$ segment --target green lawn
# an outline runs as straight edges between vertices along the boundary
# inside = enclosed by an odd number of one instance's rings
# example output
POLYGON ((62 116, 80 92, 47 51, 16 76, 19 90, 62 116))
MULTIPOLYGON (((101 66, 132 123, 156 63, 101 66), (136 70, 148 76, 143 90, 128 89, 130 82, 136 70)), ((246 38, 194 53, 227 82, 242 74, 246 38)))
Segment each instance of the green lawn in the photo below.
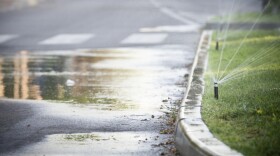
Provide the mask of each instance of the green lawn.
POLYGON ((255 12, 256 13, 240 13, 234 14, 230 16, 220 17, 215 17, 211 20, 214 21, 226 21, 230 20, 231 23, 252 23, 256 21, 257 18, 258 20, 258 22, 265 23, 280 23, 280 13, 270 14, 263 14, 255 12))
POLYGON ((220 139, 231 147, 239 151, 245 155, 250 155, 254 156, 261 155, 280 155, 280 36, 280 31, 254 31, 245 39, 241 48, 237 50, 247 32, 231 31, 225 45, 223 52, 222 51, 223 46, 220 42, 220 51, 215 51, 215 34, 214 36, 211 48, 209 52, 209 61, 208 70, 205 75, 206 87, 203 102, 202 116, 211 131, 220 139), (213 77, 220 78, 225 80, 219 86, 219 100, 213 98, 213 77), (223 56, 220 61, 221 54, 223 56), (228 65, 229 61, 232 64, 228 65))

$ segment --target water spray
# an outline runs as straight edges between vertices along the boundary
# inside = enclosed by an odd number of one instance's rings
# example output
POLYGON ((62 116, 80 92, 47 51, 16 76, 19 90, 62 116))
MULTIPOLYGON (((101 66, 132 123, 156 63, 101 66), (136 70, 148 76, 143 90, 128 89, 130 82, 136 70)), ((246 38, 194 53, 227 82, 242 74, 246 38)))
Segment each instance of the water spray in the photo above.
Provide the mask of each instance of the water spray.
POLYGON ((214 82, 214 98, 218 100, 219 96, 218 91, 218 82, 214 82))

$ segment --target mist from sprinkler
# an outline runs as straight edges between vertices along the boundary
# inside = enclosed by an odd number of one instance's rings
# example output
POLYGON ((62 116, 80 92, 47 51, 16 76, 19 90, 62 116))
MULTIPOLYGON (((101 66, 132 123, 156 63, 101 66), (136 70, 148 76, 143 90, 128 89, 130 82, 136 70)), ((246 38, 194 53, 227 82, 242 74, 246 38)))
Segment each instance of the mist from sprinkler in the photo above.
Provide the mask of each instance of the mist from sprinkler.
MULTIPOLYGON (((229 61, 223 66, 222 61, 224 58, 224 52, 226 48, 226 44, 225 44, 227 40, 230 35, 229 30, 234 11, 237 11, 238 7, 243 7, 241 6, 246 4, 241 0, 233 0, 227 6, 223 7, 226 10, 221 13, 221 19, 219 24, 217 28, 217 37, 215 45, 215 51, 220 52, 219 61, 216 74, 213 73, 214 87, 214 98, 219 100, 218 85, 226 82, 232 80, 242 77, 249 72, 247 67, 256 66, 254 67, 265 65, 265 64, 256 65, 263 60, 268 56, 276 51, 277 51, 278 43, 273 43, 267 47, 260 49, 260 51, 255 53, 238 66, 231 70, 232 71, 227 72, 230 65, 234 62, 235 58, 240 52, 242 47, 249 35, 250 35, 263 14, 270 4, 271 0, 268 3, 259 14, 251 26, 249 30, 245 33, 243 38, 238 46, 234 50, 233 54, 229 61)), ((219 4, 219 9, 221 9, 223 5, 219 4)), ((256 72, 250 74, 257 74, 256 72)), ((241 26, 239 30, 242 30, 241 26)), ((219 2, 222 3, 223 1, 219 2)))

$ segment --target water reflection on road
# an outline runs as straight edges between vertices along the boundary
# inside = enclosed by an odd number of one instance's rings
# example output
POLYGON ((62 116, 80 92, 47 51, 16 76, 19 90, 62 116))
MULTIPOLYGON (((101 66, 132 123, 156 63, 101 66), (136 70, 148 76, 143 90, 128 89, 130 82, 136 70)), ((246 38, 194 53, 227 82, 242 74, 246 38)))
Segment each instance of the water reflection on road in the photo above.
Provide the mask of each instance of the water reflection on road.
POLYGON ((171 92, 175 92, 179 90, 183 91, 183 84, 175 84, 182 81, 186 72, 185 66, 187 61, 193 58, 185 55, 182 50, 170 49, 166 48, 160 49, 135 49, 123 48, 121 49, 100 50, 92 51, 88 50, 80 51, 54 51, 33 53, 25 51, 21 51, 16 56, 1 57, 0 62, 0 96, 17 99, 51 100, 53 102, 60 102, 74 104, 80 104, 93 107, 96 109, 109 110, 138 109, 151 109, 159 106, 163 100, 168 98, 171 92))

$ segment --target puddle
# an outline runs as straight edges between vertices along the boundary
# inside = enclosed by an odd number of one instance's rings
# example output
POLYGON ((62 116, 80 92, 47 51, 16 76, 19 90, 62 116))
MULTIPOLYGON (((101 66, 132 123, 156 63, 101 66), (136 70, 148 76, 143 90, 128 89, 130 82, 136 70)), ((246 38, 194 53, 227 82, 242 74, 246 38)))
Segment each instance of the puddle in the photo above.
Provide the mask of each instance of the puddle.
MULTIPOLYGON (((192 61, 193 57, 181 48, 158 48, 125 48, 93 51, 89 50, 77 51, 52 51, 35 53, 24 51, 12 56, 0 56, 0 97, 18 100, 1 100, 11 110, 16 110, 18 115, 30 112, 35 113, 20 120, 5 133, 1 134, 4 142, 2 149, 7 155, 131 155, 160 155, 163 151, 163 147, 159 144, 168 142, 170 135, 158 134, 161 130, 165 128, 163 112, 175 108, 174 103, 182 98, 185 87, 183 83, 187 72, 186 68, 192 61)), ((3 121, 8 121, 14 119, 3 116, 3 121)))
POLYGON ((53 102, 84 105, 89 105, 95 109, 108 110, 143 109, 149 109, 154 106, 156 107, 161 103, 163 99, 168 97, 170 92, 176 92, 183 86, 175 85, 178 82, 182 81, 186 72, 185 67, 187 60, 191 62, 192 57, 185 56, 185 51, 174 49, 136 49, 122 48, 118 49, 89 51, 58 51, 40 52, 34 53, 26 51, 22 51, 13 56, 0 57, 0 97, 19 99, 45 100, 53 102))
POLYGON ((159 147, 156 145, 166 138, 162 139, 157 135, 153 133, 141 132, 104 132, 106 133, 98 132, 92 133, 84 133, 64 134, 60 134, 48 135, 45 139, 38 143, 35 143, 12 152, 8 153, 8 155, 16 155, 20 153, 20 155, 55 155, 160 155, 161 152, 159 147), (103 145, 106 144, 106 146, 103 145))

